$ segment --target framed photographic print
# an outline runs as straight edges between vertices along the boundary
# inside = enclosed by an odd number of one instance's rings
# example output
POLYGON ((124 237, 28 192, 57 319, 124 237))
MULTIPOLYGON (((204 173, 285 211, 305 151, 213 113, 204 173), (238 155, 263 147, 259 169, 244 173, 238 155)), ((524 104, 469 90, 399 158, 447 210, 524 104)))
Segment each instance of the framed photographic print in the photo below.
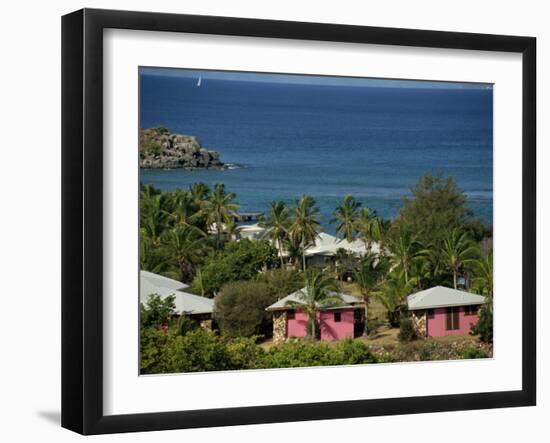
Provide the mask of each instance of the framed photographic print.
POLYGON ((231 18, 85 9, 62 17, 63 188, 62 426, 84 434, 93 434, 535 405, 536 399, 536 322, 535 38, 231 18))

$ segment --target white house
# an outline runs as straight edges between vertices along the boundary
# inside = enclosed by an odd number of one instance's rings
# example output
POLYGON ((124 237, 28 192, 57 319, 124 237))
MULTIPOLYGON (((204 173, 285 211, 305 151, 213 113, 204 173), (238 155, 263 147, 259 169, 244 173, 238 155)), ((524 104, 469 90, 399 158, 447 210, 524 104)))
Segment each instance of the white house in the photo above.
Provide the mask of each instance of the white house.
MULTIPOLYGON (((316 239, 315 244, 306 249, 306 258, 309 265, 321 265, 325 263, 327 258, 335 256, 339 249, 343 249, 358 256, 365 254, 369 248, 367 246, 362 240, 357 239, 351 242, 350 242, 345 239, 340 239, 327 233, 321 232, 316 239)), ((377 254, 380 252, 380 245, 374 241, 369 250, 377 254)))
POLYGON ((178 315, 187 315, 196 320, 204 327, 211 327, 212 315, 214 308, 214 301, 210 299, 183 291, 189 286, 174 279, 171 279, 148 271, 140 270, 140 286, 139 290, 140 302, 145 305, 151 295, 157 295, 164 299, 173 294, 174 298, 175 310, 178 315))

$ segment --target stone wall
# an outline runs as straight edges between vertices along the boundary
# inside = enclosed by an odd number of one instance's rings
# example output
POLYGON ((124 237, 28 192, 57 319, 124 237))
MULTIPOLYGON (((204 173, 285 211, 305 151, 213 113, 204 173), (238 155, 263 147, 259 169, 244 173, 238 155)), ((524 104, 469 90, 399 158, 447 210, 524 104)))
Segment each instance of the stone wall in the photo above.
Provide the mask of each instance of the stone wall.
POLYGON ((419 338, 425 338, 427 334, 427 315, 426 311, 412 311, 412 318, 413 326, 415 330, 416 334, 419 338))
POLYGON ((286 336, 287 318, 286 311, 273 311, 273 344, 280 344, 286 340, 286 336))

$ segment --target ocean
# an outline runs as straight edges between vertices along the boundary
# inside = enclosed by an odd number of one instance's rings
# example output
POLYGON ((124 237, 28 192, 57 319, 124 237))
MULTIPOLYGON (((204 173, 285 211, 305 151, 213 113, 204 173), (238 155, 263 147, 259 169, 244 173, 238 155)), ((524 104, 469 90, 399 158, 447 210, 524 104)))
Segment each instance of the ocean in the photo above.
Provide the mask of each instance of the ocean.
POLYGON ((435 88, 311 85, 215 79, 203 79, 199 88, 195 78, 142 74, 140 80, 140 128, 163 126, 176 133, 195 135, 205 148, 220 151, 222 162, 239 164, 241 168, 224 170, 141 170, 141 181, 165 190, 188 187, 195 182, 224 183, 228 191, 235 192, 242 211, 266 211, 272 201, 281 200, 291 205, 302 193, 315 197, 320 210, 324 230, 335 232, 330 222, 334 208, 350 193, 363 205, 374 209, 385 218, 394 218, 419 177, 427 173, 453 176, 466 195, 468 207, 485 222, 492 225, 493 131, 493 89, 471 88, 435 88))

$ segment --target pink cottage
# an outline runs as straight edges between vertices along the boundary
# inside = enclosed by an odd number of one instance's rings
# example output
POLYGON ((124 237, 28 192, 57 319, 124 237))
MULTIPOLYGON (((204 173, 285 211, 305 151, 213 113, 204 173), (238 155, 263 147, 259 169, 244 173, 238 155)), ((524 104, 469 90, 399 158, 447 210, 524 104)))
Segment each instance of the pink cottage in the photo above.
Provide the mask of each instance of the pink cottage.
POLYGON ((485 297, 475 294, 441 286, 438 286, 412 294, 407 297, 407 305, 412 314, 413 323, 419 337, 438 337, 450 335, 465 335, 469 334, 471 327, 479 321, 479 308, 485 301, 485 297))
MULTIPOLYGON (((320 308, 317 312, 317 319, 319 326, 320 339, 327 341, 337 340, 356 337, 362 334, 364 326, 364 303, 361 299, 350 294, 341 293, 343 303, 337 306, 320 308)), ((299 302, 299 295, 304 289, 286 296, 265 309, 273 313, 273 340, 275 344, 283 342, 288 338, 300 338, 306 336, 306 327, 308 319, 307 313, 292 306, 289 306, 288 302, 299 302)))

